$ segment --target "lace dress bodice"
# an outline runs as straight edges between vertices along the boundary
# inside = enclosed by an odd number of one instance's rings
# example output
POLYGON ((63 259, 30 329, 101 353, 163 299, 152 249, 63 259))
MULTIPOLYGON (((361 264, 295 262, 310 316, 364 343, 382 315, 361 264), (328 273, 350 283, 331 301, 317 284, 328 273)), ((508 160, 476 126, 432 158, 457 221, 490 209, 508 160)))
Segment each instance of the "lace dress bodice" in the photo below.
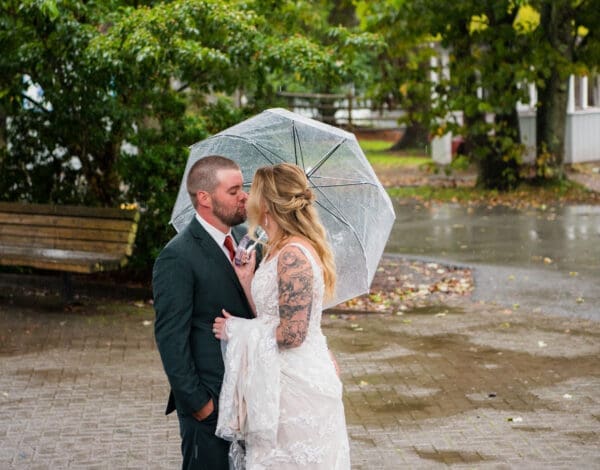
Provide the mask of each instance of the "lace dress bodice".
POLYGON ((301 346, 290 348, 278 348, 276 341, 276 329, 279 324, 279 300, 277 256, 262 263, 256 272, 252 285, 252 293, 257 315, 255 320, 232 318, 227 321, 228 344, 224 359, 226 370, 220 398, 220 409, 216 434, 230 440, 245 440, 247 452, 245 465, 248 470, 279 469, 296 469, 345 470, 350 468, 349 449, 342 399, 342 385, 336 374, 321 327, 321 322, 324 285, 322 270, 308 249, 299 244, 293 244, 299 247, 310 262, 313 271, 312 302, 307 334, 301 346))
MULTIPOLYGON (((324 284, 322 270, 310 251, 300 244, 292 243, 291 245, 299 247, 310 262, 313 273, 313 282, 312 286, 313 296, 307 335, 301 347, 279 350, 284 359, 291 360, 289 356, 304 355, 308 353, 313 354, 317 351, 322 353, 328 351, 326 341, 321 329, 321 321, 324 292, 324 284)), ((256 308, 257 317, 268 316, 279 320, 279 295, 277 270, 278 254, 262 264, 257 270, 252 285, 252 294, 256 308)))

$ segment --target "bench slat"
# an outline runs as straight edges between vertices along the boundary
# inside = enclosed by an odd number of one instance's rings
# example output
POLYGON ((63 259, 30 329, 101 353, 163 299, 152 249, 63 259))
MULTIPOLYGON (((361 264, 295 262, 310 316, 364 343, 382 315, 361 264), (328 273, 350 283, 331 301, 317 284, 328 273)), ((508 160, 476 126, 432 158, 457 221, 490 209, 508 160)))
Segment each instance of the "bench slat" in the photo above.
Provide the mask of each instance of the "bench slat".
POLYGON ((33 249, 21 247, 11 247, 10 251, 7 249, 0 251, 0 264, 26 266, 38 268, 74 272, 89 273, 112 269, 115 269, 124 264, 124 260, 119 256, 110 256, 104 253, 78 252, 62 250, 40 249, 33 249))
POLYGON ((135 237, 135 233, 126 232, 73 228, 37 227, 6 224, 0 226, 0 240, 5 236, 18 236, 27 237, 34 236, 38 238, 44 238, 53 239, 67 243, 71 240, 83 240, 96 241, 101 240, 115 242, 132 243, 135 237))
POLYGON ((133 221, 139 220, 139 212, 136 210, 129 210, 114 208, 79 206, 41 204, 39 204, 0 202, 0 212, 4 212, 20 214, 60 215, 77 217, 96 218, 121 219, 133 221))
POLYGON ((48 238, 31 236, 27 238, 20 236, 5 235, 0 237, 0 253, 5 247, 18 246, 33 248, 64 249, 115 254, 123 254, 130 256, 133 250, 132 244, 121 242, 112 242, 81 240, 59 240, 48 238))
POLYGON ((5 212, 0 212, 0 225, 8 224, 15 225, 20 225, 36 227, 63 227, 67 228, 71 227, 93 229, 99 229, 130 232, 132 225, 131 221, 120 219, 80 218, 69 216, 46 215, 34 214, 17 214, 5 212))

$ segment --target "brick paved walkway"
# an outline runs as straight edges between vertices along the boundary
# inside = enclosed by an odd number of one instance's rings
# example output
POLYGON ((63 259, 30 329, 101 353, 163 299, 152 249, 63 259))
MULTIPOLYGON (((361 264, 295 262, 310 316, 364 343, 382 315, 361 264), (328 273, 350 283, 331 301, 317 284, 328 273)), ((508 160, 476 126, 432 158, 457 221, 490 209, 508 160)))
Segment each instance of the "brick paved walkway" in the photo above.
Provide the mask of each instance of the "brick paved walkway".
MULTIPOLYGON (((600 468, 600 323, 586 320, 548 317, 538 313, 512 312, 492 305, 474 304, 464 300, 458 305, 434 307, 404 314, 326 315, 323 326, 342 367, 353 469, 437 468, 494 469, 600 468)), ((0 293, 0 468, 33 469, 178 469, 180 460, 177 419, 162 415, 167 387, 152 335, 153 312, 149 304, 87 300, 85 306, 69 313, 57 308, 44 297, 23 300, 0 293)))

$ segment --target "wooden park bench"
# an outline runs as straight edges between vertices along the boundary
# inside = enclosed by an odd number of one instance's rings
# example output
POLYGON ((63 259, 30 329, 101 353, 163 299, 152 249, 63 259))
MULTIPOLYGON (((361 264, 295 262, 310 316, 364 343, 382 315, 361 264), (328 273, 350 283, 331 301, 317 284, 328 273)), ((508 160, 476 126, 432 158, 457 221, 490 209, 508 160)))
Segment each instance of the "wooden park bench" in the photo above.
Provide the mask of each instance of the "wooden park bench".
POLYGON ((0 202, 0 265, 29 267, 41 269, 59 271, 63 273, 63 297, 68 301, 72 300, 71 273, 90 273, 114 270, 124 266, 132 252, 139 218, 139 211, 125 209, 0 202))

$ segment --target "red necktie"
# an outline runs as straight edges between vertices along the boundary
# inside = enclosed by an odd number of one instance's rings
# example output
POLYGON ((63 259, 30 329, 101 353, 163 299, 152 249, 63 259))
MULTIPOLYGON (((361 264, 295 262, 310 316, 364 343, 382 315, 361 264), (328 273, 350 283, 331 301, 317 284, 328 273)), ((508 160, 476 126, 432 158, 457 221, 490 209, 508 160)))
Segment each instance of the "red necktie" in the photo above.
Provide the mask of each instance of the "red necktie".
POLYGON ((235 250, 232 239, 230 235, 227 235, 225 238, 224 245, 227 249, 229 252, 229 256, 231 261, 233 261, 235 254, 235 250))

